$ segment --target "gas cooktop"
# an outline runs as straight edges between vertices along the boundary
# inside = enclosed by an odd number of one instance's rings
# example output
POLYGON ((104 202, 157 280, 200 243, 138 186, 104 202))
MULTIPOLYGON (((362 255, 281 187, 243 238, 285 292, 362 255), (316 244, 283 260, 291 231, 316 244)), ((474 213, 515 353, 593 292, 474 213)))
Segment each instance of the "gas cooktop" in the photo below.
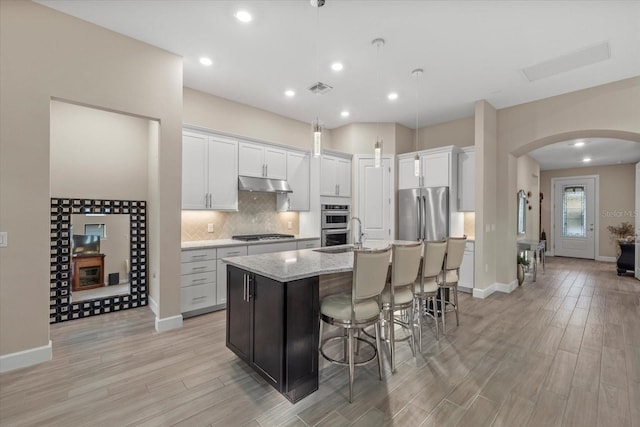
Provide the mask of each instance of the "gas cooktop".
POLYGON ((294 235, 280 234, 274 233, 276 234, 264 234, 244 235, 240 235, 232 236, 232 239, 244 241, 260 241, 271 240, 290 239, 295 237, 294 235))

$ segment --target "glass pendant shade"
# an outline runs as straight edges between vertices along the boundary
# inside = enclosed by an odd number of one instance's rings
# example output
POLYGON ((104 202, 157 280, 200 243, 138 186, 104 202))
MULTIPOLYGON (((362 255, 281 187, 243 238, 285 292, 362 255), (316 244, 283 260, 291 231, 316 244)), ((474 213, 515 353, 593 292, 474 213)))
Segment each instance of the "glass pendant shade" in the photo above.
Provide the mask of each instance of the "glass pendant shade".
POLYGON ((418 155, 416 155, 414 159, 414 174, 416 177, 420 176, 420 159, 418 155))
POLYGON ((313 156, 318 158, 321 154, 322 146, 322 126, 320 122, 316 120, 312 123, 313 131, 313 156))
POLYGON ((376 141, 374 148, 374 167, 379 168, 381 165, 382 144, 382 143, 381 139, 376 141))

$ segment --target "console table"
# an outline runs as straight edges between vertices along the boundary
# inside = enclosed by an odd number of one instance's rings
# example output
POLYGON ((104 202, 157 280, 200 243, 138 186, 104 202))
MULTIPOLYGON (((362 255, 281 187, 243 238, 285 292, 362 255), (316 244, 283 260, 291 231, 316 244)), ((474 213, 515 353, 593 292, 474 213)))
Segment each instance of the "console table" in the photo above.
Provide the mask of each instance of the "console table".
POLYGON ((635 271, 635 243, 619 243, 620 248, 621 252, 617 260, 617 273, 619 277, 628 270, 635 271))
POLYGON ((546 240, 532 240, 524 239, 517 241, 518 254, 529 251, 533 251, 534 256, 533 263, 533 281, 536 282, 538 257, 539 257, 542 263, 543 271, 545 273, 545 250, 546 240))

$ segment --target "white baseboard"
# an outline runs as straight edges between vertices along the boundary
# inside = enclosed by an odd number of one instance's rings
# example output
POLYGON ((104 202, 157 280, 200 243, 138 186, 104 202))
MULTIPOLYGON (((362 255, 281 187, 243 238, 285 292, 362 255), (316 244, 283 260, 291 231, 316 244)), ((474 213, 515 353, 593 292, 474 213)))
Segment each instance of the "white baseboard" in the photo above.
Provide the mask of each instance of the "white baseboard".
POLYGON ((484 299, 488 297, 495 292, 510 293, 517 289, 517 280, 515 280, 508 284, 495 282, 483 289, 477 288, 473 288, 473 297, 477 298, 484 299))
POLYGON ((0 373, 30 366, 52 360, 52 343, 49 339, 48 345, 34 348, 18 352, 0 356, 0 373))
POLYGON ((158 306, 154 299, 150 296, 148 296, 148 304, 151 310, 156 316, 157 318, 158 314, 158 306))
POLYGON ((597 261, 610 262, 615 262, 617 261, 616 257, 602 256, 596 256, 595 260, 597 261))
POLYGON ((181 315, 173 316, 162 319, 159 319, 156 314, 155 323, 155 328, 157 332, 163 332, 175 329, 181 328, 183 324, 183 316, 181 315))

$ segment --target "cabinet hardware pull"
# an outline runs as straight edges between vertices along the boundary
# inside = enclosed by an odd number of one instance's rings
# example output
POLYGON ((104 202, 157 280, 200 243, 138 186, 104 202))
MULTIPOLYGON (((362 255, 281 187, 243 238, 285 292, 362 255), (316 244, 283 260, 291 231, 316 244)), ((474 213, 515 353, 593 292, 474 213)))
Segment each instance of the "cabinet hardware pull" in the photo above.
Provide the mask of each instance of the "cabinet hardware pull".
POLYGON ((208 298, 205 296, 199 296, 201 297, 196 297, 192 298, 192 301, 196 301, 208 298))
POLYGON ((253 280, 251 276, 249 275, 247 275, 247 302, 251 302, 250 301, 252 297, 251 289, 251 285, 253 280))
POLYGON ((240 253, 240 251, 235 251, 233 252, 228 252, 226 256, 235 255, 239 255, 240 253))
POLYGON ((209 254, 201 254, 197 255, 192 255, 191 258, 200 258, 205 257, 209 254))
POLYGON ((265 164, 265 177, 268 177, 268 164, 265 164))
POLYGON ((192 267, 192 270, 203 270, 207 268, 206 266, 201 266, 197 267, 192 267))
POLYGON ((202 282, 207 280, 207 278, 200 278, 196 279, 192 279, 192 282, 202 282))
POLYGON ((246 297, 247 291, 247 274, 243 275, 243 301, 247 301, 246 297))

